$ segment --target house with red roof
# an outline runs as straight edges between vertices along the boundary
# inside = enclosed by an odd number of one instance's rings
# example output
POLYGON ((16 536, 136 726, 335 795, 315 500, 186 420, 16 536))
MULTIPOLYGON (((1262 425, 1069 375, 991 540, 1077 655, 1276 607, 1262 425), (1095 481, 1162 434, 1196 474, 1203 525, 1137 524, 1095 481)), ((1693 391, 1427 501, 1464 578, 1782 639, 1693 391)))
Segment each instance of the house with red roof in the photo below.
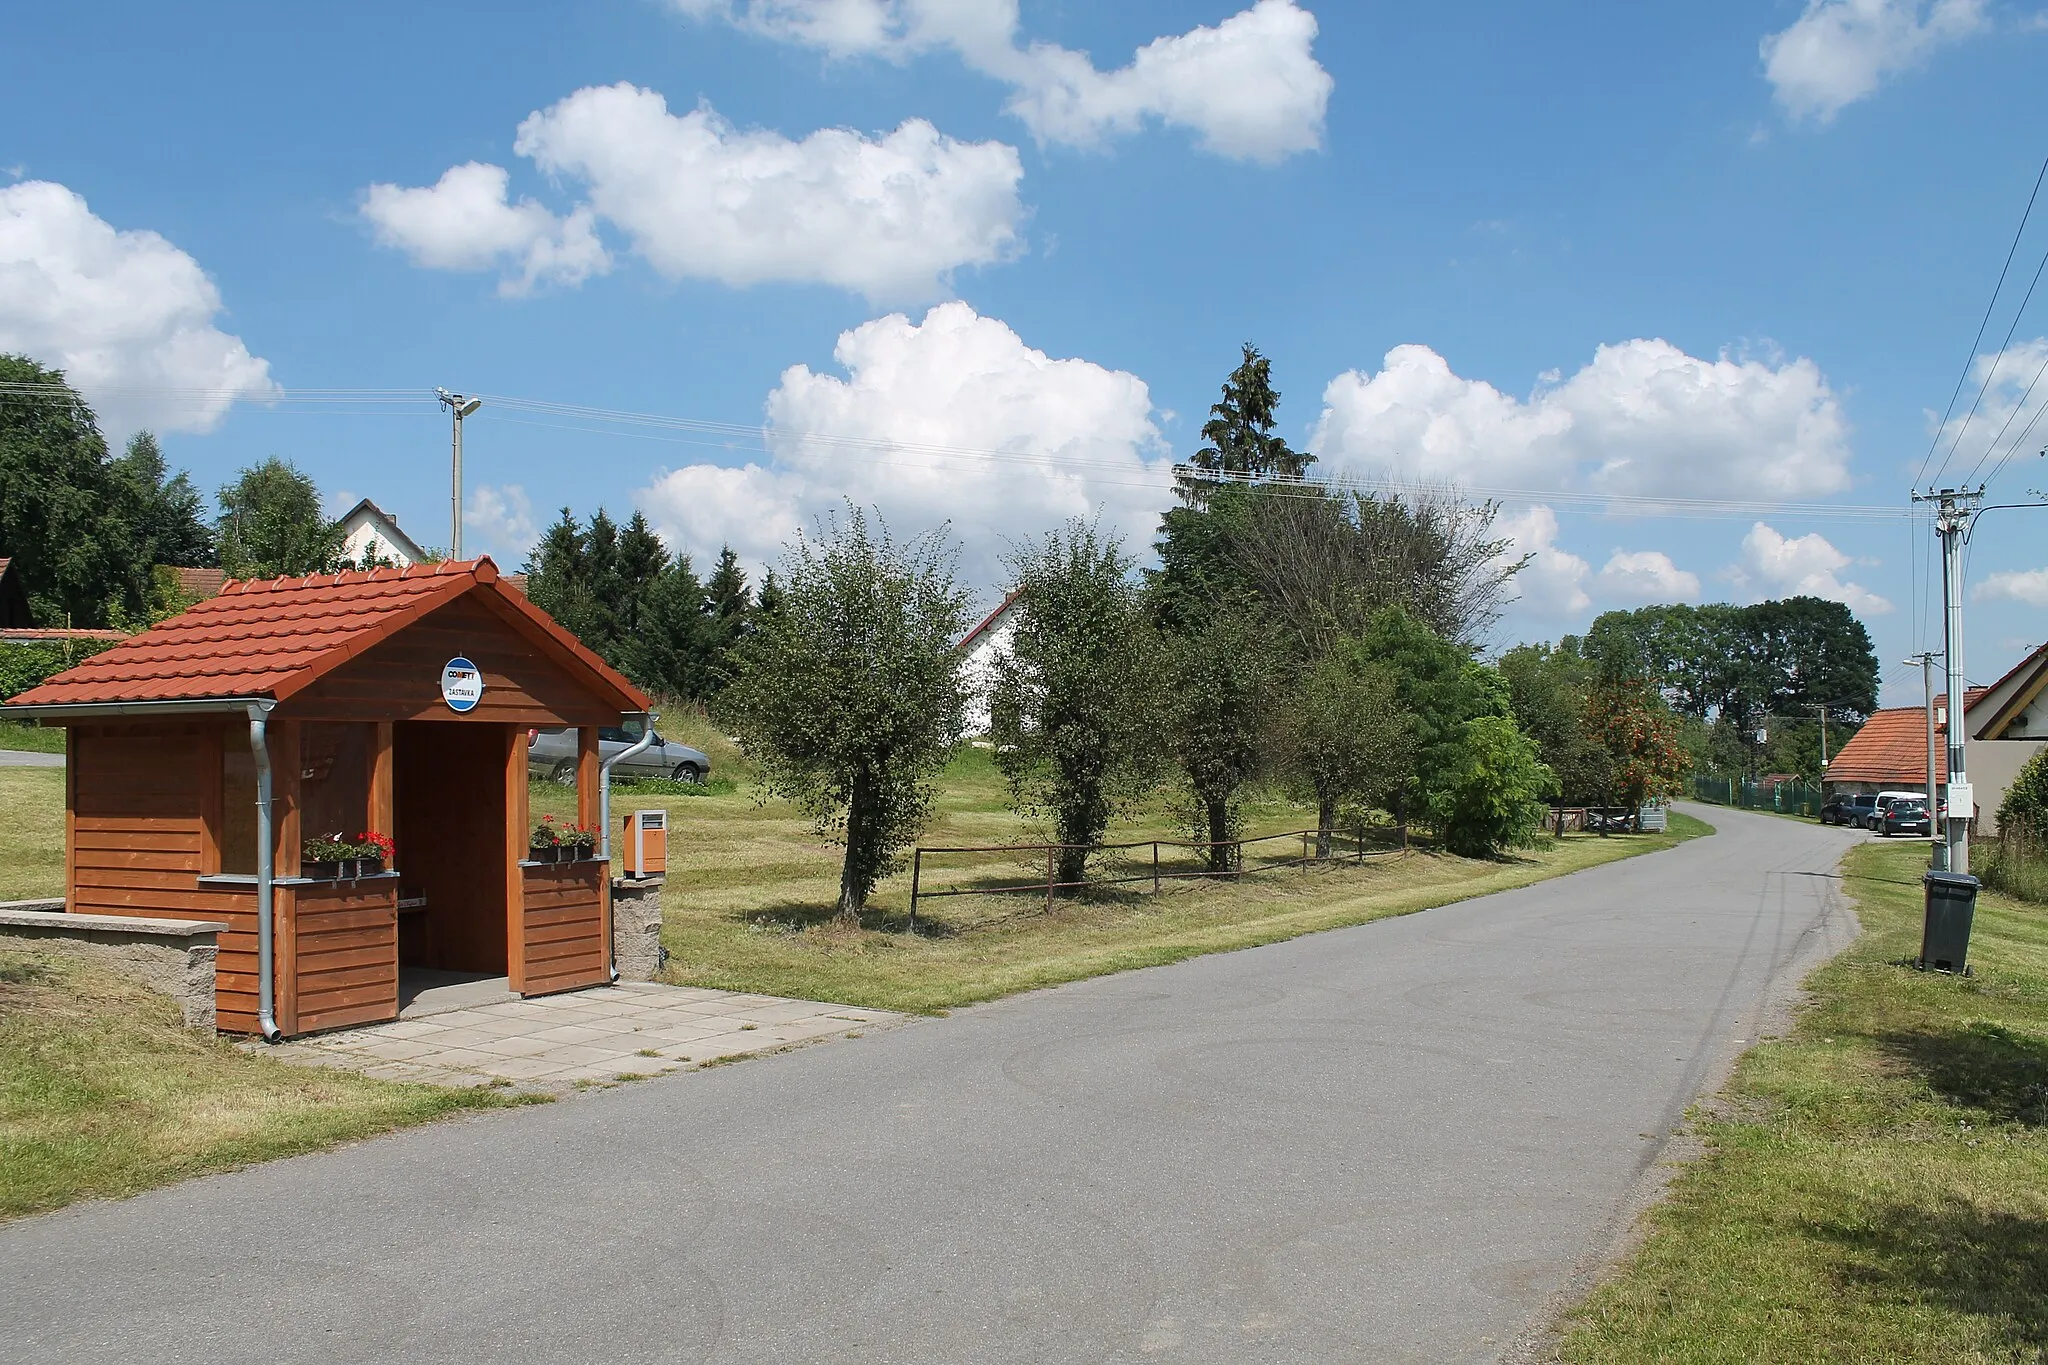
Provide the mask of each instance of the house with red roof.
POLYGON ((216 961, 216 1018, 221 1029, 276 1038, 397 1017, 405 974, 496 979, 529 996, 612 981, 606 797, 598 731, 648 713, 649 699, 503 580, 488 557, 473 561, 225 584, 219 594, 80 663, 0 706, 0 714, 66 727, 66 903, 72 913, 226 923, 216 961), (599 836, 594 846, 535 839, 527 806, 529 729, 577 729, 577 822, 599 836))
MULTIPOLYGON (((1926 715, 1924 706, 1878 709, 1832 759, 1822 776, 1824 790, 1828 797, 1896 790, 1927 792, 1926 715)), ((1946 736, 1946 696, 1936 697, 1935 783, 1939 785, 1947 781, 1946 736)), ((1973 689, 1966 694, 1966 705, 1975 705, 1986 689, 1973 689)))

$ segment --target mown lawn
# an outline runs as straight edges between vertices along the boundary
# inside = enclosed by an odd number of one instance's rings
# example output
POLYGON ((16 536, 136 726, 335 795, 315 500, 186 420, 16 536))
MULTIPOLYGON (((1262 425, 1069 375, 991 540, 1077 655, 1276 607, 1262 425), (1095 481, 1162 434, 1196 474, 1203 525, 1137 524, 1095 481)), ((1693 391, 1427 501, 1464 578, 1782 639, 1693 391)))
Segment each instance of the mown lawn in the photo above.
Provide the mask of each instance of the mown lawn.
POLYGON ((0 767, 0 901, 56 897, 64 895, 64 774, 63 769, 0 767))
POLYGON ((63 728, 33 726, 0 720, 0 750, 10 750, 55 753, 65 753, 66 732, 63 728))
MULTIPOLYGON (((879 887, 858 931, 834 922, 840 851, 818 839, 794 809, 778 801, 761 804, 746 781, 725 794, 677 797, 614 793, 614 812, 657 807, 670 811, 669 876, 664 907, 668 978, 680 983, 929 1013, 1038 987, 1273 941, 1449 903, 1675 844, 1710 827, 1677 815, 1670 834, 1600 838, 1574 835, 1498 862, 1467 860, 1421 850, 1353 865, 1275 869, 1228 882, 1188 879, 1151 894, 1149 847, 1124 856, 1113 870, 1147 879, 1137 885, 1058 902, 1048 915, 1042 893, 922 901, 917 933, 908 932, 909 875, 892 876, 879 887)), ((1008 808, 1003 782, 985 751, 967 750, 947 770, 934 822, 921 839, 926 846, 1011 844, 1043 838, 1008 808)), ((1044 882, 1044 859, 986 855, 927 860, 924 889, 1001 881, 1044 882)), ((1249 834, 1296 830, 1314 822, 1311 811, 1274 799, 1249 811, 1249 834)), ((1111 831, 1111 841, 1185 837, 1163 804, 1111 831)), ((738 759, 706 725, 685 721, 661 726, 712 754, 715 772, 734 773, 738 759)), ((573 804, 567 791, 536 783, 534 809, 567 814, 573 804)), ((1253 856, 1275 862, 1301 853, 1298 842, 1263 845, 1253 856)), ((1166 850, 1166 871, 1194 869, 1194 854, 1166 850)))
POLYGON ((2048 1360, 2048 910, 1987 894, 1979 900, 1970 978, 1918 973, 1901 964, 1918 953, 1925 844, 1859 846, 1842 865, 1865 934, 1809 980, 1812 999, 1786 1037, 1757 1046, 1743 1060, 1713 1114, 1698 1123, 1710 1153, 1680 1174, 1635 1257, 1569 1317, 1560 1355, 1569 1362, 2036 1362, 2048 1360))
POLYGON ((184 1178, 326 1147, 469 1110, 496 1108, 519 1102, 492 1090, 460 1090, 385 1082, 341 1071, 285 1065, 184 1027, 174 1002, 126 978, 88 967, 74 956, 0 948, 0 1220, 43 1211, 86 1198, 121 1197, 184 1178))

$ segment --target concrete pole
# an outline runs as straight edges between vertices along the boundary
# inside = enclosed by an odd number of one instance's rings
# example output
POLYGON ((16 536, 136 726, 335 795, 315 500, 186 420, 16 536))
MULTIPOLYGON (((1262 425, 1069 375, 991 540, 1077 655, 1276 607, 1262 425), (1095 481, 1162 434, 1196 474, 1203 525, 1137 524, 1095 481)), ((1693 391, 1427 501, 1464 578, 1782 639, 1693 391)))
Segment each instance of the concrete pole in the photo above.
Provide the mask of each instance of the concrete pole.
POLYGON ((1947 692, 1948 815, 1946 833, 1949 871, 1963 875, 1969 873, 1969 821, 1973 811, 1973 798, 1966 771, 1965 689, 1963 659, 1962 555, 1971 513, 1962 500, 1973 496, 1945 489, 1938 497, 1939 511, 1936 526, 1943 548, 1944 633, 1947 692))
POLYGON ((459 402, 451 406, 452 416, 452 510, 451 551, 453 559, 459 561, 463 558, 462 513, 463 472, 462 465, 463 413, 459 402))

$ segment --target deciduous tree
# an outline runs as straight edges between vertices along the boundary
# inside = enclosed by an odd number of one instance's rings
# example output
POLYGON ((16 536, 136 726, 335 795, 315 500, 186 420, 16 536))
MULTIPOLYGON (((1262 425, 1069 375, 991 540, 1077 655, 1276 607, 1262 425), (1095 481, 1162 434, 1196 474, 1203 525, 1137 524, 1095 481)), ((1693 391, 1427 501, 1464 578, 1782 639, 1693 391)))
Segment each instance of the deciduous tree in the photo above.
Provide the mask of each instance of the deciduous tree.
POLYGON ((342 563, 343 527, 326 517, 316 482, 289 461, 275 456, 243 469, 235 482, 219 489, 218 499, 223 510, 216 526, 222 566, 231 577, 244 579, 295 576, 333 572, 342 563))
POLYGON ((811 817, 819 833, 844 844, 838 913, 855 924, 876 881, 894 868, 929 816, 935 777, 960 737, 967 697, 956 643, 967 623, 967 598, 954 581, 954 546, 938 532, 898 545, 881 522, 850 506, 845 518, 824 523, 815 539, 801 536, 785 554, 780 605, 734 651, 734 675, 715 706, 757 766, 764 790, 794 802, 811 817))
POLYGON ((1318 810, 1316 857, 1329 858, 1338 811, 1343 805, 1384 806, 1411 781, 1415 756, 1415 719, 1400 703, 1395 675, 1369 659, 1361 642, 1349 639, 1293 680, 1282 701, 1280 731, 1283 756, 1294 783, 1314 800, 1318 810))
POLYGON ((995 657, 991 690, 991 733, 997 760, 1019 814, 1048 823, 1058 852, 1058 880, 1077 884, 1110 822, 1152 790, 1160 767, 1158 646, 1147 619, 1133 564, 1117 537, 1075 520, 1043 539, 1018 546, 1008 559, 1016 589, 1015 625, 1009 648, 995 657))

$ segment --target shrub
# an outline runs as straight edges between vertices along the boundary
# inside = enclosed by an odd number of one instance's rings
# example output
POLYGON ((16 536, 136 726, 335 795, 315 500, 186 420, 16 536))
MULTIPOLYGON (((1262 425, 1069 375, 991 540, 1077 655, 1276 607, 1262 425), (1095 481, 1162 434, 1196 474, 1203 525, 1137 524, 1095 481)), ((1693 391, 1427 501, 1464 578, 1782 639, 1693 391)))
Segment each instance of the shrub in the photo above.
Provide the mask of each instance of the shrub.
POLYGON ((1540 759, 1537 746, 1506 717, 1484 716, 1465 722, 1456 751, 1431 796, 1431 809, 1447 850, 1466 857, 1491 857, 1509 847, 1527 847, 1541 829, 1546 795, 1555 787, 1554 777, 1540 759))

